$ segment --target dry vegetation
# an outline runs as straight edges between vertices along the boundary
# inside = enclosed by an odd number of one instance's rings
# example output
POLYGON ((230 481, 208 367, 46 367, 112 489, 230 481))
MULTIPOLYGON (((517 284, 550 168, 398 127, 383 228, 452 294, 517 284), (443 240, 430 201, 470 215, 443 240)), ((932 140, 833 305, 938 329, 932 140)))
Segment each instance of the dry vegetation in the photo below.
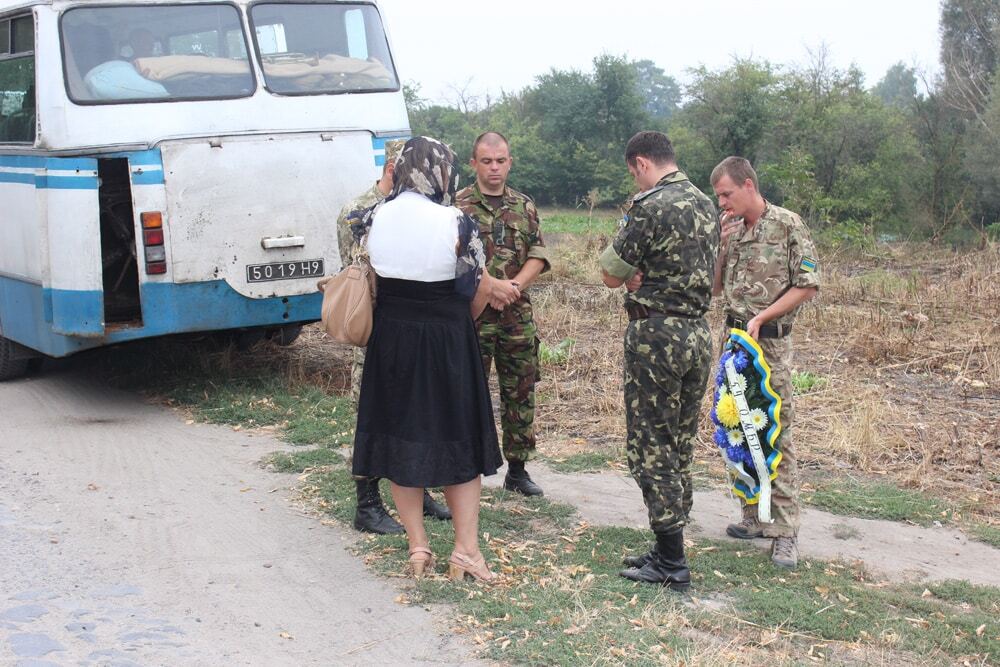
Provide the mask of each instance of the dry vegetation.
MULTIPOLYGON (((797 397, 796 439, 807 480, 849 475, 881 480, 945 499, 966 517, 1000 527, 1000 248, 994 244, 977 250, 960 251, 915 245, 880 247, 877 253, 822 249, 824 283, 819 299, 803 308, 795 324, 796 369, 822 378, 819 386, 797 397)), ((549 363, 542 370, 537 418, 540 453, 554 459, 587 452, 606 453, 608 461, 622 461, 625 428, 622 407, 622 334, 627 323, 621 304, 621 292, 606 289, 599 281, 596 257, 609 240, 605 235, 564 235, 549 239, 555 267, 531 291, 542 340, 551 347, 568 337, 575 342, 564 363, 549 363)), ((349 385, 349 349, 326 340, 316 326, 306 328, 300 341, 286 352, 292 377, 339 394, 349 385)), ((706 404, 699 459, 709 464, 721 482, 723 470, 710 439, 706 404)), ((716 302, 709 315, 714 331, 721 331, 722 311, 716 302)))
MULTIPOLYGON (((821 386, 797 398, 796 440, 803 466, 818 475, 856 472, 892 480, 898 485, 948 499, 983 522, 1000 525, 1000 341, 1000 249, 995 245, 963 252, 909 245, 879 248, 878 254, 829 250, 823 252, 823 286, 820 298, 804 307, 795 324, 796 370, 821 377, 821 386)), ((554 242, 555 270, 534 292, 535 310, 543 340, 552 345, 569 336, 576 343, 565 365, 544 368, 538 419, 541 452, 558 457, 598 447, 622 448, 625 420, 622 413, 621 340, 626 321, 620 305, 621 296, 599 284, 596 257, 607 238, 566 236, 554 242)), ((701 458, 717 464, 708 426, 706 401, 701 458)), ((722 310, 715 302, 709 316, 714 331, 721 331, 722 310)))

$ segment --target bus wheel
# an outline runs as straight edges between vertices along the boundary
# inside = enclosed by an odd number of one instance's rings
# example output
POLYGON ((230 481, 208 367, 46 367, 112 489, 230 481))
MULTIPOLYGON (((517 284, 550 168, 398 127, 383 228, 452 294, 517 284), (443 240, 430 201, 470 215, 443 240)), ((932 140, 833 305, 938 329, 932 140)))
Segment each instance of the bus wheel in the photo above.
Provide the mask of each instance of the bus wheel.
POLYGON ((16 378, 21 376, 27 371, 29 359, 23 353, 15 343, 5 338, 0 337, 0 381, 4 381, 16 378))

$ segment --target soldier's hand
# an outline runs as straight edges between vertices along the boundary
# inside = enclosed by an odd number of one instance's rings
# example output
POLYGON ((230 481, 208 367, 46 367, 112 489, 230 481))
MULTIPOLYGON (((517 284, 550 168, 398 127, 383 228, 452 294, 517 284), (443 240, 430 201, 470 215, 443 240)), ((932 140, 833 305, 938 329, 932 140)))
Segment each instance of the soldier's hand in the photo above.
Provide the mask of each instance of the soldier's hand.
POLYGON ((746 330, 749 335, 755 340, 759 340, 759 332, 761 323, 757 317, 754 317, 747 323, 746 330))
POLYGON ((744 222, 742 217, 734 216, 726 212, 720 219, 721 240, 723 245, 727 244, 729 238, 740 229, 744 222))
POLYGON ((637 271, 632 278, 625 282, 625 286, 628 292, 634 292, 638 290, 642 285, 643 275, 641 271, 637 271))
POLYGON ((508 280, 495 280, 493 286, 489 299, 491 305, 499 310, 504 306, 512 304, 520 298, 521 294, 516 282, 508 280), (500 304, 499 308, 493 304, 500 304))

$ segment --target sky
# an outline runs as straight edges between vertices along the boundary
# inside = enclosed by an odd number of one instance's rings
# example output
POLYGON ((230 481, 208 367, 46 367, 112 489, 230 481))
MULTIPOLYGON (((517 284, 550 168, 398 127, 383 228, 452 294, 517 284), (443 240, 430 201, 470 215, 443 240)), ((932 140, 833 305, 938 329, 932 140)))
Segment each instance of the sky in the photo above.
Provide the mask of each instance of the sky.
POLYGON ((488 2, 480 0, 378 0, 392 43, 395 63, 402 82, 419 84, 421 97, 438 103, 454 103, 462 90, 466 97, 498 96, 501 91, 516 92, 533 83, 533 78, 554 68, 590 71, 593 58, 603 53, 651 60, 682 83, 689 80, 685 70, 702 64, 713 70, 727 67, 735 57, 753 57, 788 66, 808 65, 811 54, 825 45, 830 63, 843 70, 854 62, 865 73, 868 86, 876 85, 890 66, 900 61, 931 76, 938 71, 939 0, 692 0, 686 3, 640 0, 554 2, 542 0, 511 0, 488 2))

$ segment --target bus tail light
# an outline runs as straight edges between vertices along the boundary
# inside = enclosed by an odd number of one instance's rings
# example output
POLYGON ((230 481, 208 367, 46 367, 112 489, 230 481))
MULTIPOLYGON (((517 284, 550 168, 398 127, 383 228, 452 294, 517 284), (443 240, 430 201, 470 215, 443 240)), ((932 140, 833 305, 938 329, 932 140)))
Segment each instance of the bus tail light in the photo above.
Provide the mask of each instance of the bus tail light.
POLYGON ((140 219, 143 230, 143 238, 145 265, 145 271, 147 275, 166 274, 167 267, 165 251, 162 215, 159 211, 141 212, 140 219))

